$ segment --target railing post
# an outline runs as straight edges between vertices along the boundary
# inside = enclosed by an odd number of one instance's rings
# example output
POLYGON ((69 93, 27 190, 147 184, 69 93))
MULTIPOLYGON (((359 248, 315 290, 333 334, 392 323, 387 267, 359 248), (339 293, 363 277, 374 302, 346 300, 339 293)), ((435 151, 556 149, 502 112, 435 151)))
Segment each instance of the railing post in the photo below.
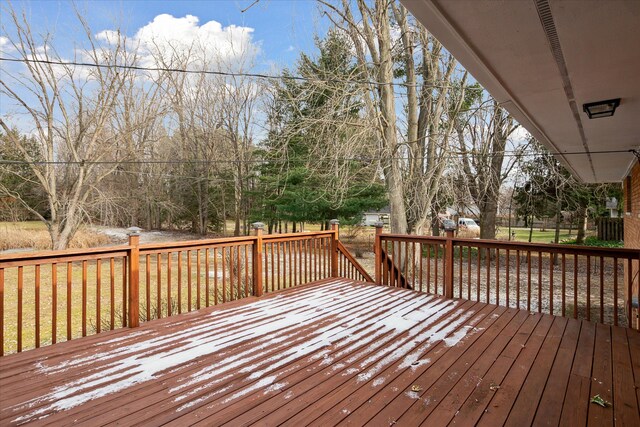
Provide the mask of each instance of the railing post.
POLYGON ((260 222, 257 222, 252 224, 254 231, 254 235, 258 238, 254 241, 252 262, 253 268, 253 291, 255 296, 262 296, 262 288, 263 284, 262 279, 263 272, 262 267, 263 258, 262 241, 262 236, 264 227, 264 223, 260 222))
POLYGON ((374 248, 375 262, 375 282, 378 286, 382 284, 381 270, 382 264, 382 257, 381 236, 383 229, 384 223, 379 221, 374 224, 376 229, 375 232, 374 248))
POLYGON ((445 259, 445 270, 444 277, 445 281, 444 296, 447 298, 453 298, 453 275, 454 271, 453 248, 453 240, 454 234, 453 230, 447 230, 446 232, 445 259))
POLYGON ((339 227, 339 219, 333 219, 330 221, 332 233, 331 254, 331 277, 339 277, 338 260, 338 249, 339 227))
POLYGON ((129 276, 128 277, 128 308, 127 313, 123 313, 127 318, 129 327, 134 328, 139 326, 139 241, 141 229, 137 227, 129 227, 127 231, 129 238, 128 263, 129 276))

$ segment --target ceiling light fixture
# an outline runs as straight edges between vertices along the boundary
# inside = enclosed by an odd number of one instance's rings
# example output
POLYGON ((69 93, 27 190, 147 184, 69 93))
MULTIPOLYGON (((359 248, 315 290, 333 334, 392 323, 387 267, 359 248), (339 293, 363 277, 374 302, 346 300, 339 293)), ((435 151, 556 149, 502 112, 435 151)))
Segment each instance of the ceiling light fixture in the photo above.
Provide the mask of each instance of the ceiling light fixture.
POLYGON ((616 98, 618 99, 613 99, 583 104, 583 111, 586 112, 589 118, 590 119, 613 116, 617 107, 620 105, 620 98, 616 98))

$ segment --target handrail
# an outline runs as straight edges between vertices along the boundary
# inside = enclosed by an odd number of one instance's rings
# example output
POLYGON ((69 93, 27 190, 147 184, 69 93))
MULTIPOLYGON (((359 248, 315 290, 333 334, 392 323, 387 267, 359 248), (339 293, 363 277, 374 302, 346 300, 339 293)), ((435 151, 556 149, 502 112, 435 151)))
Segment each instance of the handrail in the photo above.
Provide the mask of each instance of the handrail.
POLYGON ((385 249, 381 248, 381 261, 387 270, 391 272, 390 276, 392 281, 399 281, 402 288, 413 289, 400 269, 396 265, 385 249))
POLYGON ((436 242, 444 244, 447 240, 452 240, 455 245, 474 245, 479 247, 494 248, 498 246, 515 250, 517 249, 534 251, 541 250, 545 252, 549 252, 560 253, 569 251, 587 255, 595 253, 596 254, 602 253, 608 256, 618 256, 625 257, 629 255, 636 256, 640 253, 640 249, 624 248, 614 248, 583 246, 568 244, 552 244, 521 242, 497 240, 485 239, 474 239, 454 237, 450 239, 446 237, 438 236, 430 236, 387 234, 380 234, 382 240, 425 242, 436 242))
POLYGON ((348 250, 342 243, 339 239, 337 242, 338 248, 341 254, 345 256, 350 263, 363 277, 365 281, 372 283, 375 281, 368 273, 360 264, 351 254, 348 250))
POLYGON ((317 280, 339 276, 339 263, 343 263, 343 273, 357 280, 373 280, 338 240, 338 226, 335 222, 333 230, 264 235, 256 230, 256 235, 172 242, 139 244, 139 235, 130 235, 128 244, 108 247, 0 255, 0 357, 7 352, 17 351, 122 327, 136 327, 142 322, 241 298, 256 296, 317 280))
POLYGON ((116 246, 112 246, 96 248, 47 251, 28 252, 12 254, 0 255, 0 267, 6 267, 20 265, 24 265, 23 262, 35 262, 43 260, 56 259, 69 259, 79 257, 84 257, 88 255, 109 255, 113 253, 120 253, 129 249, 130 245, 120 245, 116 246))
POLYGON ((230 243, 251 243, 258 239, 254 236, 242 236, 238 237, 230 237, 207 239, 184 241, 174 242, 152 243, 142 244, 138 246, 141 251, 150 251, 166 249, 168 248, 175 249, 200 246, 201 247, 219 245, 230 243))
POLYGON ((430 282, 434 284, 432 292, 439 293, 439 285, 444 296, 464 298, 559 315, 614 324, 625 324, 636 329, 640 327, 637 310, 632 304, 640 295, 638 280, 631 275, 640 268, 640 250, 628 248, 607 248, 554 244, 547 244, 459 238, 452 237, 383 234, 380 228, 376 234, 376 283, 384 284, 394 268, 384 267, 385 256, 383 246, 388 247, 401 258, 394 265, 417 290, 421 290, 426 282, 426 292, 431 292, 430 282))
POLYGON ((327 237, 332 235, 334 231, 327 230, 329 231, 321 231, 307 232, 293 233, 275 234, 263 235, 262 238, 264 240, 269 240, 292 239, 302 239, 314 237, 321 236, 327 237))

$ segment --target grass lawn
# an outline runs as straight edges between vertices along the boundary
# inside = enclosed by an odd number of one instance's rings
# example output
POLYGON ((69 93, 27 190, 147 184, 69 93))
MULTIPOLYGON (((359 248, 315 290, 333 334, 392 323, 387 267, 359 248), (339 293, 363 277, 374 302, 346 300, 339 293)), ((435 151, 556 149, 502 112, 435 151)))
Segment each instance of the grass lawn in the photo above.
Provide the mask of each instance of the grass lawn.
MULTIPOLYGON (((544 243, 546 244, 554 242, 555 233, 555 229, 547 229, 544 231, 539 231, 541 229, 533 228, 531 243, 544 243)), ((529 228, 512 228, 511 230, 515 232, 515 241, 529 242, 529 228)), ((570 235, 568 229, 560 229, 560 241, 568 239, 575 239, 577 231, 573 229, 570 235)), ((501 227, 497 235, 497 239, 508 240, 508 227, 501 227)))

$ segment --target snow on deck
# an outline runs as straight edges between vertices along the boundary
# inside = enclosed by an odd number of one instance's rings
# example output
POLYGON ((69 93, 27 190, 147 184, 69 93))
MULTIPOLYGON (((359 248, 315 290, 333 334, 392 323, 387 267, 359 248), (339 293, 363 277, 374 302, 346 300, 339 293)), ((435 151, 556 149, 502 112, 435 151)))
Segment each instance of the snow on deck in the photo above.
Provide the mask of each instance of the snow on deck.
MULTIPOLYGON (((261 419, 268 424, 288 421, 294 425, 318 418, 320 425, 348 417, 362 417, 362 404, 383 397, 408 405, 429 405, 438 400, 422 392, 434 363, 443 363, 443 354, 464 354, 465 345, 481 339, 490 325, 510 322, 518 316, 525 324, 529 315, 504 314, 507 310, 468 301, 447 299, 407 290, 359 283, 341 279, 333 279, 240 303, 220 306, 145 324, 138 329, 78 340, 24 353, 24 357, 31 355, 29 362, 20 362, 20 355, 0 359, 0 388, 14 393, 0 397, 0 424, 18 424, 37 421, 48 423, 67 422, 72 419, 79 423, 110 422, 161 424, 165 422, 218 424, 226 420, 253 422, 261 419), (332 412, 337 420, 323 419, 332 412)), ((447 376, 457 380, 464 372, 451 368, 447 376)), ((476 386, 482 384, 481 374, 466 381, 476 386)), ((444 363, 455 366, 456 359, 444 363)), ((371 418, 380 408, 366 416, 371 418)))

